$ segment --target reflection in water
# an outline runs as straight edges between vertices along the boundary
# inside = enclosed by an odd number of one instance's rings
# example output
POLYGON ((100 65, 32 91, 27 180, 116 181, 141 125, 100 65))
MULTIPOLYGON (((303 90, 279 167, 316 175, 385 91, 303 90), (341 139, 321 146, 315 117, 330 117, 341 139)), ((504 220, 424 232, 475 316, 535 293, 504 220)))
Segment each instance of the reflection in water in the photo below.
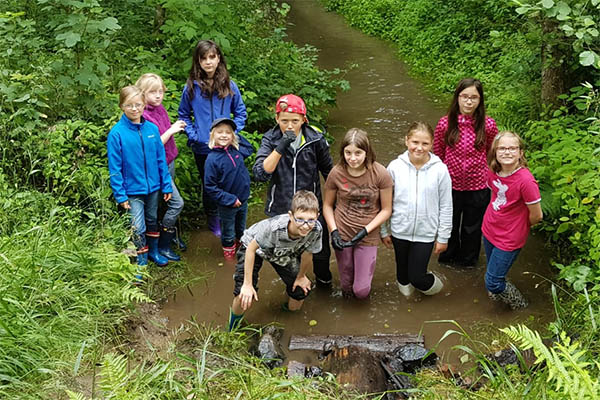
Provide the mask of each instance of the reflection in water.
MULTIPOLYGON (((446 330, 454 327, 447 323, 429 324, 424 321, 455 320, 470 332, 476 324, 490 322, 498 326, 530 319, 542 323, 552 317, 548 286, 541 276, 549 276, 551 272, 541 238, 532 235, 509 276, 530 300, 530 308, 512 313, 507 307, 488 300, 484 284, 484 255, 480 260, 480 267, 474 270, 458 271, 439 266, 434 256, 428 266, 444 280, 445 287, 440 294, 429 298, 416 293, 410 301, 401 296, 395 283, 395 265, 393 251, 380 247, 370 300, 364 301, 343 299, 337 287, 337 268, 332 254, 331 268, 334 273, 334 286, 332 290, 315 289, 308 298, 302 310, 295 313, 281 311, 281 306, 286 300, 285 287, 268 263, 262 267, 259 284, 259 300, 245 317, 249 322, 258 324, 279 323, 285 325, 284 348, 291 334, 333 334, 424 333, 427 346, 435 345, 446 330), (309 326, 309 320, 317 320, 317 326, 309 326)), ((321 49, 319 64, 325 68, 345 67, 350 62, 358 65, 346 75, 353 89, 338 96, 338 108, 331 111, 328 130, 339 141, 350 127, 358 127, 368 132, 381 163, 386 165, 404 151, 403 140, 405 132, 412 121, 423 120, 434 125, 445 110, 427 97, 421 85, 409 78, 404 65, 396 59, 394 51, 389 45, 346 26, 341 18, 322 9, 315 0, 291 1, 289 38, 300 45, 310 44, 321 49)), ((171 326, 175 327, 193 317, 200 322, 212 323, 225 327, 232 298, 234 265, 223 261, 219 240, 207 232, 198 232, 192 235, 185 259, 201 272, 215 274, 202 285, 181 290, 165 304, 163 315, 169 318, 171 326)), ((264 217, 260 204, 250 210, 247 227, 264 217)), ((305 362, 311 361, 309 353, 293 353, 290 357, 305 362)), ((449 340, 440 347, 438 355, 457 341, 449 340)), ((336 157, 338 150, 333 144, 332 155, 336 157)))

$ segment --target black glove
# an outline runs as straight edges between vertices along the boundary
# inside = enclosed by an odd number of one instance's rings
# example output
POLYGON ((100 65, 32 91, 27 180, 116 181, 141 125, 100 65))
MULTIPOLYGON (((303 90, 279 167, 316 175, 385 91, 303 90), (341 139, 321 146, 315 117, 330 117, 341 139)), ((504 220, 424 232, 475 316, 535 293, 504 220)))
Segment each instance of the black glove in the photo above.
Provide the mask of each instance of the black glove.
POLYGON ((290 144, 296 140, 296 136, 293 131, 289 130, 285 131, 279 143, 275 149, 279 154, 284 155, 286 149, 290 144))
POLYGON ((336 229, 331 232, 331 242, 332 246, 335 250, 342 251, 344 247, 346 247, 347 242, 343 241, 337 229, 336 229))
POLYGON ((343 247, 352 247, 356 245, 364 238, 368 235, 367 229, 363 227, 349 242, 345 242, 345 246, 343 247))

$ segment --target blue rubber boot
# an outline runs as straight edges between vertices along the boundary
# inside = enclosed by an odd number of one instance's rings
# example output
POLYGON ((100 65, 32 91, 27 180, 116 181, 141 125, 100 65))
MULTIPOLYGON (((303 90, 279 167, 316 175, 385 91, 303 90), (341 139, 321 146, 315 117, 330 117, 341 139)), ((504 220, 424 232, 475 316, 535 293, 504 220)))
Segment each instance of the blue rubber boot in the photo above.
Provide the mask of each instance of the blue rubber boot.
POLYGON ((243 314, 239 315, 233 313, 232 309, 230 308, 229 320, 228 327, 228 331, 230 332, 233 330, 238 328, 241 321, 243 317, 243 314))
POLYGON ((145 246, 137 250, 137 271, 135 276, 135 280, 132 283, 136 285, 139 285, 143 283, 143 277, 142 272, 146 271, 148 260, 148 246, 145 246))
POLYGON ((183 239, 181 235, 181 229, 175 228, 175 235, 172 240, 172 244, 176 246, 176 250, 177 249, 184 252, 187 250, 187 246, 183 239))
POLYGON ((159 266, 166 266, 169 260, 165 257, 159 253, 158 246, 159 236, 159 232, 146 232, 146 241, 148 245, 148 258, 153 262, 159 266))
POLYGON ((171 243, 176 233, 174 228, 161 227, 160 235, 158 243, 158 249, 159 253, 165 257, 170 261, 180 261, 180 256, 174 252, 171 248, 171 243))

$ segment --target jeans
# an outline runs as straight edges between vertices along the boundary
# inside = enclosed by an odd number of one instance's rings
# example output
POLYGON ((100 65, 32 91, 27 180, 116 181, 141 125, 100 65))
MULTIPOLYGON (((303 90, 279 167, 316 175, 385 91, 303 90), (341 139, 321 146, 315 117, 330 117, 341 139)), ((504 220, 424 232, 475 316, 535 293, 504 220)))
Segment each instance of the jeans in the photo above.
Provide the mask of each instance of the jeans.
POLYGON ((145 232, 158 232, 157 212, 159 195, 160 191, 156 191, 146 195, 132 195, 128 197, 130 208, 128 211, 131 217, 131 222, 133 230, 133 242, 138 250, 146 245, 145 232))
POLYGON ((218 213, 218 208, 217 203, 209 197, 204 189, 203 190, 205 171, 205 164, 208 154, 200 154, 194 153, 195 162, 201 178, 200 188, 202 192, 202 201, 205 214, 208 217, 216 217, 218 213))
POLYGON ((167 203, 167 209, 163 217, 162 222, 162 226, 168 228, 174 228, 176 224, 177 219, 182 210, 184 205, 184 201, 177 188, 175 184, 175 171, 174 160, 168 166, 169 172, 171 176, 171 185, 173 190, 171 199, 167 203))
POLYGON ((341 251, 335 250, 336 257, 339 271, 340 285, 343 291, 348 292, 352 291, 357 298, 362 299, 367 298, 370 292, 372 280, 376 263, 377 253, 378 246, 358 246, 345 248, 341 251))
POLYGON ((500 293, 504 291, 506 284, 505 277, 516 259, 521 249, 517 249, 512 251, 505 251, 496 247, 483 236, 483 240, 484 248, 487 260, 487 268, 485 276, 485 284, 488 291, 494 294, 500 293))
POLYGON ((434 242, 425 243, 421 242, 413 242, 406 240, 396 238, 392 236, 392 241, 395 253, 397 281, 403 285, 411 284, 418 289, 422 291, 427 291, 433 286, 435 278, 432 273, 427 273, 427 269, 430 257, 434 246, 434 242))
POLYGON ((221 242, 223 247, 230 247, 234 245, 234 239, 241 239, 245 229, 248 205, 246 200, 241 206, 236 208, 232 207, 218 205, 218 214, 220 219, 221 231, 221 242))

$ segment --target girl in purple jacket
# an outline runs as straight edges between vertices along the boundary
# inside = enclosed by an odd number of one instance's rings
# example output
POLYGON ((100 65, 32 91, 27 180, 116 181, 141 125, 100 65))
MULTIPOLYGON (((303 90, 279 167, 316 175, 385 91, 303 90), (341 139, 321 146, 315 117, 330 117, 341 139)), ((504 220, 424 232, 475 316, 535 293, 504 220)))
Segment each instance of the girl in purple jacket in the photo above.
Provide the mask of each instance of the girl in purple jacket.
POLYGON ((160 254, 171 260, 176 261, 180 261, 180 256, 173 251, 170 246, 172 241, 185 251, 185 245, 177 234, 176 227, 176 221, 183 208, 184 204, 183 199, 175 185, 175 162, 178 152, 173 135, 184 130, 186 125, 184 121, 179 120, 172 125, 166 110, 162 103, 166 89, 164 82, 158 75, 151 73, 146 73, 137 80, 136 86, 141 89, 144 93, 147 104, 143 114, 144 119, 153 123, 158 127, 161 140, 165 148, 166 158, 171 179, 173 191, 172 198, 167 204, 167 209, 162 220, 160 228, 160 237, 158 245, 160 254))

